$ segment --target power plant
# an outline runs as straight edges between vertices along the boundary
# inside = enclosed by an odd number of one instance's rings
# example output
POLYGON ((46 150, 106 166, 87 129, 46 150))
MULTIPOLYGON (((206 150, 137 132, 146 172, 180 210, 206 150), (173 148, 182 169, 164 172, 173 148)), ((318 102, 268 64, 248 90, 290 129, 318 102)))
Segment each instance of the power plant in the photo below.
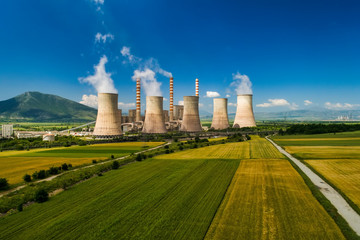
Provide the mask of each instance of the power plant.
POLYGON ((147 96, 146 99, 146 111, 144 123, 142 132, 145 133, 166 133, 167 131, 165 125, 164 115, 163 108, 163 97, 157 96, 147 96))
POLYGON ((237 96, 237 107, 236 114, 233 126, 235 128, 252 127, 256 127, 256 124, 253 111, 252 102, 252 94, 242 94, 237 96))
POLYGON ((199 115, 199 97, 197 96, 184 96, 184 110, 182 123, 180 129, 180 131, 189 132, 197 132, 202 131, 202 128, 199 115))
POLYGON ((98 93, 98 113, 93 135, 99 138, 103 138, 120 136, 122 134, 121 127, 121 110, 118 109, 118 94, 108 93, 98 93))
POLYGON ((211 127, 212 128, 216 130, 220 130, 225 129, 229 127, 228 115, 227 108, 227 98, 214 98, 213 101, 213 117, 211 127))
MULTIPOLYGON (((173 77, 169 78, 169 110, 163 110, 163 97, 157 96, 146 96, 146 105, 145 116, 141 116, 141 78, 136 78, 136 109, 130 109, 127 116, 122 116, 121 110, 118 109, 118 94, 106 93, 98 93, 98 113, 93 135, 98 138, 113 138, 122 134, 122 126, 125 131, 141 131, 144 133, 165 133, 168 131, 179 130, 185 132, 199 132, 203 130, 200 120, 199 111, 199 78, 195 79, 195 96, 183 96, 184 105, 173 105, 174 100, 173 77)), ((252 94, 241 94, 237 96, 237 108, 233 128, 256 127, 253 111, 252 102, 252 94)), ((228 98, 213 98, 213 116, 211 128, 215 130, 221 130, 229 127, 228 110, 227 111, 228 98)))

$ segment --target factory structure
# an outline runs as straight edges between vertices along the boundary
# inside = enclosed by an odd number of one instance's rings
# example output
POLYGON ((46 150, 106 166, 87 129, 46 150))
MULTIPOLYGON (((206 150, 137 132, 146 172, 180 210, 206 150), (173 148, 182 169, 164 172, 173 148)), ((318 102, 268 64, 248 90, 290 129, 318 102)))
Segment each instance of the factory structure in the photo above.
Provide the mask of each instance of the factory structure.
MULTIPOLYGON (((199 132, 204 131, 200 121, 199 108, 199 78, 195 79, 195 96, 183 96, 183 105, 173 105, 174 95, 174 78, 170 76, 169 83, 169 110, 163 109, 163 104, 164 98, 161 96, 147 96, 146 101, 145 116, 141 116, 141 78, 136 78, 136 109, 130 109, 127 116, 123 116, 121 111, 118 107, 118 94, 110 93, 98 93, 98 113, 93 135, 98 138, 113 138, 119 136, 128 131, 140 132, 148 134, 165 133, 169 131, 194 132, 199 132)), ((256 127, 252 105, 252 94, 237 95, 237 109, 233 128, 252 127, 256 127)), ((229 123, 227 107, 228 103, 227 98, 213 98, 213 117, 211 129, 220 130, 229 128, 229 123)))

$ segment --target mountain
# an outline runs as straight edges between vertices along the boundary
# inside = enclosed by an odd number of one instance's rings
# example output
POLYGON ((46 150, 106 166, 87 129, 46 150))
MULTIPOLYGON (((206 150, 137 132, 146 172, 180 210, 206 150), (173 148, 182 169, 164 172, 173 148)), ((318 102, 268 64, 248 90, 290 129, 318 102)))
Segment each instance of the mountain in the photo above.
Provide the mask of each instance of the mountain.
POLYGON ((27 92, 7 100, 0 101, 0 119, 22 120, 31 121, 56 121, 60 122, 69 121, 73 122, 78 121, 94 121, 96 118, 97 110, 76 102, 54 95, 37 92, 27 92))

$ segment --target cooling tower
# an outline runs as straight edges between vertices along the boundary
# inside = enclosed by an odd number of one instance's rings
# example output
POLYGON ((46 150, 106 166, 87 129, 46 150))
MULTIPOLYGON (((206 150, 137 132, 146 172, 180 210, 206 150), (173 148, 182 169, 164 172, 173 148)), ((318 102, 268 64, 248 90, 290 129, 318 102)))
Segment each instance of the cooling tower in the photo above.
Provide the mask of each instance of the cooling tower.
POLYGON ((140 90, 141 86, 140 83, 141 79, 139 78, 137 78, 136 81, 136 115, 135 120, 136 122, 140 122, 141 120, 141 102, 140 98, 141 94, 141 88, 140 90))
POLYGON ((252 94, 242 94, 237 96, 237 109, 233 127, 235 128, 252 127, 256 127, 256 125, 253 112, 252 103, 252 94))
POLYGON ((227 98, 214 98, 213 101, 214 109, 212 123, 211 128, 213 128, 217 130, 225 129, 229 127, 228 115, 227 108, 227 98))
POLYGON ((182 124, 180 130, 180 131, 191 132, 195 132, 202 131, 202 127, 200 122, 199 113, 199 97, 197 96, 184 96, 184 108, 182 124))
POLYGON ((122 134, 121 129, 121 110, 118 110, 118 94, 108 93, 98 93, 98 113, 93 135, 100 137, 111 137, 118 136, 122 134))
POLYGON ((147 96, 146 99, 146 108, 145 119, 143 128, 143 132, 146 133, 167 133, 165 125, 163 107, 163 97, 155 96, 147 96))

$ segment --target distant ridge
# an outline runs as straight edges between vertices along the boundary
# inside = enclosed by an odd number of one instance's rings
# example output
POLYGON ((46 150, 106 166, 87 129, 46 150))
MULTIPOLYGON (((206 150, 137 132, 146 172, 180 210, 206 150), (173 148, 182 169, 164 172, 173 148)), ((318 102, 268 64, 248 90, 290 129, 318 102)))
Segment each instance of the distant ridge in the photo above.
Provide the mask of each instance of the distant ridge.
POLYGON ((82 122, 89 121, 94 121, 96 118, 97 110, 79 103, 54 95, 37 92, 26 92, 8 100, 0 101, 0 120, 21 120, 45 122, 43 121, 60 122, 73 122, 78 121, 82 122))

